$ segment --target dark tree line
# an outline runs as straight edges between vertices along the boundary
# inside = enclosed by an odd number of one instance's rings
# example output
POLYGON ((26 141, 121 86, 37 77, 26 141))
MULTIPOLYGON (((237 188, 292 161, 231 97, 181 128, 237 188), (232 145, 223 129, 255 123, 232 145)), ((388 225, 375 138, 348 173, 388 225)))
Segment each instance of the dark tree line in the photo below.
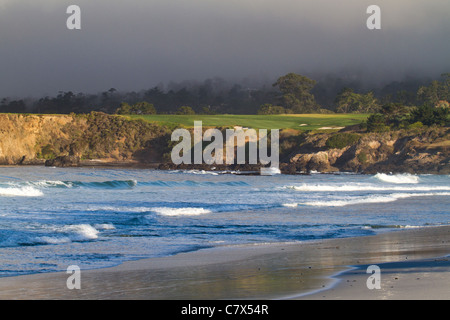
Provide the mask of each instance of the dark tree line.
POLYGON ((411 78, 404 81, 396 81, 367 91, 361 82, 330 75, 314 80, 300 74, 290 73, 279 78, 272 84, 255 86, 231 83, 219 78, 209 79, 202 82, 192 82, 170 83, 166 88, 159 86, 140 91, 121 92, 114 88, 95 94, 60 92, 55 96, 49 96, 33 99, 16 99, 7 97, 0 100, 0 113, 33 113, 52 114, 87 113, 94 111, 109 113, 151 113, 168 114, 185 113, 218 114, 226 113, 233 114, 312 113, 337 112, 372 113, 381 112, 383 105, 394 104, 405 106, 435 105, 440 104, 445 106, 450 99, 449 94, 450 74, 444 74, 437 80, 411 78))

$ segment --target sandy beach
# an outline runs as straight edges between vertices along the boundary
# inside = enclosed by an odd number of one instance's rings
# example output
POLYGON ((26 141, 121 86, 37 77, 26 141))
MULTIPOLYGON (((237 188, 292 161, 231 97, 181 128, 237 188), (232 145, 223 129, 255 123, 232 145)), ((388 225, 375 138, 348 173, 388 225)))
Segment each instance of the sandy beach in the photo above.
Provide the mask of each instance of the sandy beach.
POLYGON ((398 230, 372 236, 297 243, 269 244, 214 248, 179 254, 170 257, 156 258, 127 262, 115 267, 92 270, 80 270, 81 289, 69 290, 66 285, 69 274, 64 272, 19 276, 0 279, 0 299, 173 299, 177 300, 257 299, 450 299, 450 262, 447 256, 450 250, 450 226, 398 230), (365 282, 372 275, 365 272, 370 264, 380 267, 381 288, 369 290, 365 282))

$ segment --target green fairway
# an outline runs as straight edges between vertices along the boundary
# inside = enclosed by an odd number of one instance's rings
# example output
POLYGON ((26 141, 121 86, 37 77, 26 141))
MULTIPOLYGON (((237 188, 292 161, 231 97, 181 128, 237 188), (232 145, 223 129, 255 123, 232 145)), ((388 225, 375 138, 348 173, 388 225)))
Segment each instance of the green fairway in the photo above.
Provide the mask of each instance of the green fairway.
POLYGON ((316 130, 325 127, 344 127, 350 125, 358 124, 366 120, 369 114, 301 114, 279 115, 231 115, 225 114, 223 115, 134 115, 126 116, 132 119, 143 119, 147 121, 160 123, 171 127, 181 125, 185 127, 193 127, 195 121, 202 121, 203 127, 228 127, 239 126, 257 129, 285 129, 308 130, 316 130))

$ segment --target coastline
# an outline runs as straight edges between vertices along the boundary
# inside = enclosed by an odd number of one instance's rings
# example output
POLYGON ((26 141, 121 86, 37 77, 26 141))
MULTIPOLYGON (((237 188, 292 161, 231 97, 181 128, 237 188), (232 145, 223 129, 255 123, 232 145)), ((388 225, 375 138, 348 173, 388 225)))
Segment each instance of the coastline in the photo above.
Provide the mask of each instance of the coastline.
POLYGON ((199 300, 234 299, 426 299, 450 299, 448 275, 450 264, 445 256, 449 254, 450 226, 441 226, 391 231, 369 236, 308 241, 297 243, 276 243, 213 248, 178 254, 173 256, 130 261, 114 267, 81 271, 81 290, 67 290, 66 282, 70 274, 63 272, 0 278, 0 299, 102 299, 199 300), (368 290, 366 280, 370 275, 366 273, 367 266, 374 264, 381 267, 381 290, 368 290))

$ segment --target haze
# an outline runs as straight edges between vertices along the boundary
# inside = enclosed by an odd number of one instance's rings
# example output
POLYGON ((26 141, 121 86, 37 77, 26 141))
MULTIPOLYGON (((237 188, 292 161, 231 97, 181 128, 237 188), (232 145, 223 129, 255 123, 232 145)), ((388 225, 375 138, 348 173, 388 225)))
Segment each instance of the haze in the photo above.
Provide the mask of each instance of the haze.
POLYGON ((244 79, 270 83, 279 76, 291 72, 314 75, 329 74, 343 74, 360 77, 369 82, 400 80, 406 76, 437 76, 441 73, 450 71, 450 23, 448 17, 450 2, 446 0, 421 1, 415 0, 377 1, 351 0, 336 1, 330 0, 271 0, 161 0, 97 1, 77 0, 73 1, 49 0, 0 0, 0 96, 40 96, 65 91, 92 93, 103 91, 113 87, 119 90, 141 90, 172 81, 199 80, 216 77, 238 82, 244 79), (381 7, 381 30, 370 30, 366 28, 367 8, 371 3, 381 7), (81 30, 68 30, 66 9, 71 3, 81 7, 81 30))

